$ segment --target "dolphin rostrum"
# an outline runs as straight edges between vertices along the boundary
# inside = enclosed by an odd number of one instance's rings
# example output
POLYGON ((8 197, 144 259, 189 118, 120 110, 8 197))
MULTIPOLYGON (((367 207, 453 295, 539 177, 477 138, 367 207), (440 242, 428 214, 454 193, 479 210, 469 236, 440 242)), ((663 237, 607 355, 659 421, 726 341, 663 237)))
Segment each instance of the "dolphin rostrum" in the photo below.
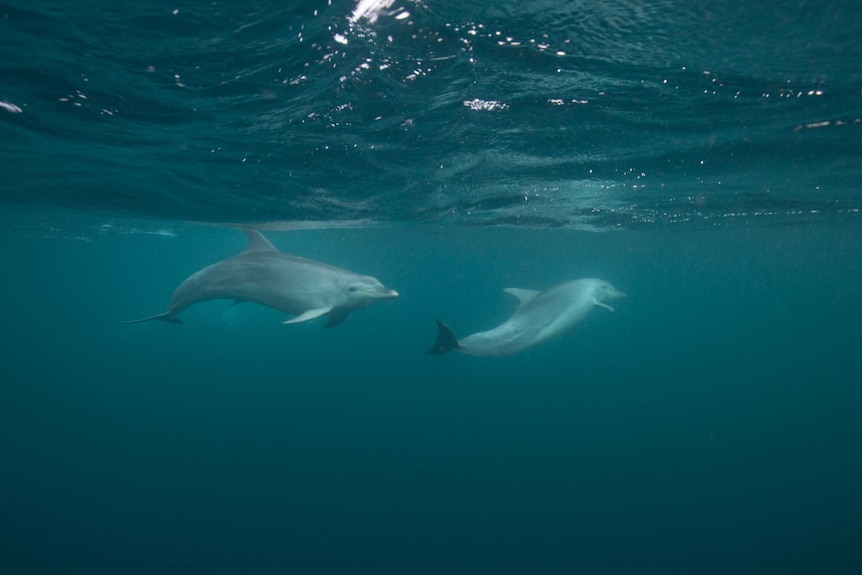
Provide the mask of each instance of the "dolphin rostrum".
POLYGON ((232 299, 238 302, 254 302, 296 316, 282 323, 288 324, 307 321, 328 314, 327 328, 337 326, 344 322, 350 312, 360 309, 380 300, 398 297, 398 292, 385 287, 374 277, 359 274, 315 261, 283 253, 276 248, 259 232, 245 229, 249 244, 246 250, 237 255, 204 268, 186 279, 173 293, 166 312, 146 318, 124 322, 137 323, 153 320, 180 323, 179 314, 194 303, 216 299, 232 299))
POLYGON ((442 354, 452 350, 475 356, 497 356, 513 354, 539 344, 568 332, 585 319, 595 305, 614 311, 606 301, 627 297, 625 293, 619 291, 606 281, 593 278, 588 278, 566 282, 543 292, 516 288, 505 288, 505 292, 518 298, 521 306, 506 322, 490 330, 473 334, 459 340, 446 324, 438 320, 438 338, 427 354, 442 354))

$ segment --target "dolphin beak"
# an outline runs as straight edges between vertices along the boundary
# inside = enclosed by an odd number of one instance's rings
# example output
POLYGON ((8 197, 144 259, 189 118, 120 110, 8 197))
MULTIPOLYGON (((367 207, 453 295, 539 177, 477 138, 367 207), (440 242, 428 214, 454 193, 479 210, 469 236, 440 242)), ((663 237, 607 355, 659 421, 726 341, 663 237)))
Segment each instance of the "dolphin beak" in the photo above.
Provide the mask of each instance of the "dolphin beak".
POLYGON ((399 297, 399 293, 396 291, 391 289, 387 289, 382 292, 381 297, 385 298, 386 299, 390 299, 399 297))
POLYGON ((605 294, 605 299, 609 300, 613 300, 617 299, 626 298, 627 294, 615 288, 611 287, 605 294))

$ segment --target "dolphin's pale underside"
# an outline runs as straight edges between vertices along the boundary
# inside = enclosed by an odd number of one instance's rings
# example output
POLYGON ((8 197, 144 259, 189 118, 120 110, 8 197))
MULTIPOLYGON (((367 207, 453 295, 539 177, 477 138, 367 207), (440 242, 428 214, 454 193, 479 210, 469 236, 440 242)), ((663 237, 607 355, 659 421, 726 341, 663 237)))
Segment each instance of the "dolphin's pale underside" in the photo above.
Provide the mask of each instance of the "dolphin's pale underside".
POLYGON ((599 306, 613 311, 612 307, 605 302, 625 297, 625 293, 617 290, 608 282, 593 277, 566 282, 543 292, 508 287, 504 291, 518 298, 520 302, 519 309, 504 323, 490 330, 473 334, 459 340, 446 324, 438 320, 438 338, 427 354, 441 354, 453 350, 476 356, 498 356, 516 353, 568 332, 585 319, 595 306, 599 306))
POLYGON ((182 324, 178 316, 191 305, 208 300, 231 299, 237 302, 251 302, 263 305, 296 316, 283 323, 297 323, 311 320, 324 315, 328 317, 327 327, 337 326, 344 322, 349 313, 378 301, 397 297, 399 293, 385 287, 374 277, 363 275, 315 261, 283 253, 276 248, 259 232, 245 229, 249 243, 248 248, 240 254, 202 269, 185 280, 175 291, 164 313, 124 323, 137 323, 156 320, 182 324))

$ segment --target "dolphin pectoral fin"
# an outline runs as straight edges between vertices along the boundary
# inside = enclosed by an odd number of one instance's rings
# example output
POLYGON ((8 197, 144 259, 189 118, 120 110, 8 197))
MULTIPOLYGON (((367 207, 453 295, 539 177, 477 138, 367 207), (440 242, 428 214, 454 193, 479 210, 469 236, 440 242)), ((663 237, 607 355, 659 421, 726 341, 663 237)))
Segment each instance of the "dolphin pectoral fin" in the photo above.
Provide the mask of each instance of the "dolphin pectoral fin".
POLYGON ((443 322, 437 319, 438 333, 437 339, 434 344, 425 354, 438 355, 443 354, 451 350, 459 350, 461 347, 453 331, 443 322))
POLYGON ((344 311, 338 312, 333 312, 329 314, 327 323, 323 326, 326 328, 331 328, 336 327, 344 323, 348 317, 348 313, 344 311))
POLYGON ((294 318, 281 322, 284 324, 290 324, 299 323, 311 320, 330 312, 333 308, 329 307, 321 307, 308 310, 299 315, 294 318))
POLYGON ((595 305, 602 307, 609 310, 609 311, 614 312, 615 310, 612 306, 596 300, 594 300, 595 305))
POLYGON ((247 303, 247 300, 243 300, 235 299, 222 313, 221 318, 223 322, 228 323, 232 318, 235 312, 234 311, 237 306, 244 303, 247 303))
POLYGON ((540 291, 517 288, 504 288, 503 292, 515 296, 519 300, 521 307, 535 297, 540 291))
POLYGON ((164 313, 155 315, 140 319, 123 321, 122 323, 127 324, 133 324, 146 322, 154 320, 164 321, 170 323, 178 324, 182 324, 183 322, 171 312, 164 312, 164 313))

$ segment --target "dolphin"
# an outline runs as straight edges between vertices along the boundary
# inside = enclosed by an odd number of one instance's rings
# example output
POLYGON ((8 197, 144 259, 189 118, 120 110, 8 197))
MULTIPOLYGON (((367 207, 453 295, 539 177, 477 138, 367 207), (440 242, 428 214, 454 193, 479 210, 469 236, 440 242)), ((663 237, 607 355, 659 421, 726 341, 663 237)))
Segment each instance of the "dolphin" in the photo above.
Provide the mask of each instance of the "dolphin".
POLYGON ((543 292, 517 288, 507 288, 502 291, 518 298, 520 305, 517 311, 504 323, 490 330, 473 334, 459 340, 450 328, 438 319, 438 339, 427 353, 434 355, 442 354, 452 350, 475 356, 499 356, 517 353, 568 332, 585 319, 594 307, 599 306, 614 312, 614 308, 604 302, 626 297, 625 293, 621 292, 605 281, 593 278, 586 278, 563 283, 543 292))
POLYGON ((304 322, 325 315, 329 316, 325 327, 338 326, 345 321, 349 313, 378 301, 398 297, 397 291, 385 287, 374 277, 359 274, 315 261, 283 253, 276 248, 260 233, 254 230, 245 230, 248 240, 248 248, 237 255, 204 268, 188 278, 174 291, 166 311, 160 314, 123 323, 136 323, 157 320, 180 324, 179 314, 194 303, 217 299, 233 299, 236 303, 253 302, 296 316, 282 323, 288 324, 304 322))

